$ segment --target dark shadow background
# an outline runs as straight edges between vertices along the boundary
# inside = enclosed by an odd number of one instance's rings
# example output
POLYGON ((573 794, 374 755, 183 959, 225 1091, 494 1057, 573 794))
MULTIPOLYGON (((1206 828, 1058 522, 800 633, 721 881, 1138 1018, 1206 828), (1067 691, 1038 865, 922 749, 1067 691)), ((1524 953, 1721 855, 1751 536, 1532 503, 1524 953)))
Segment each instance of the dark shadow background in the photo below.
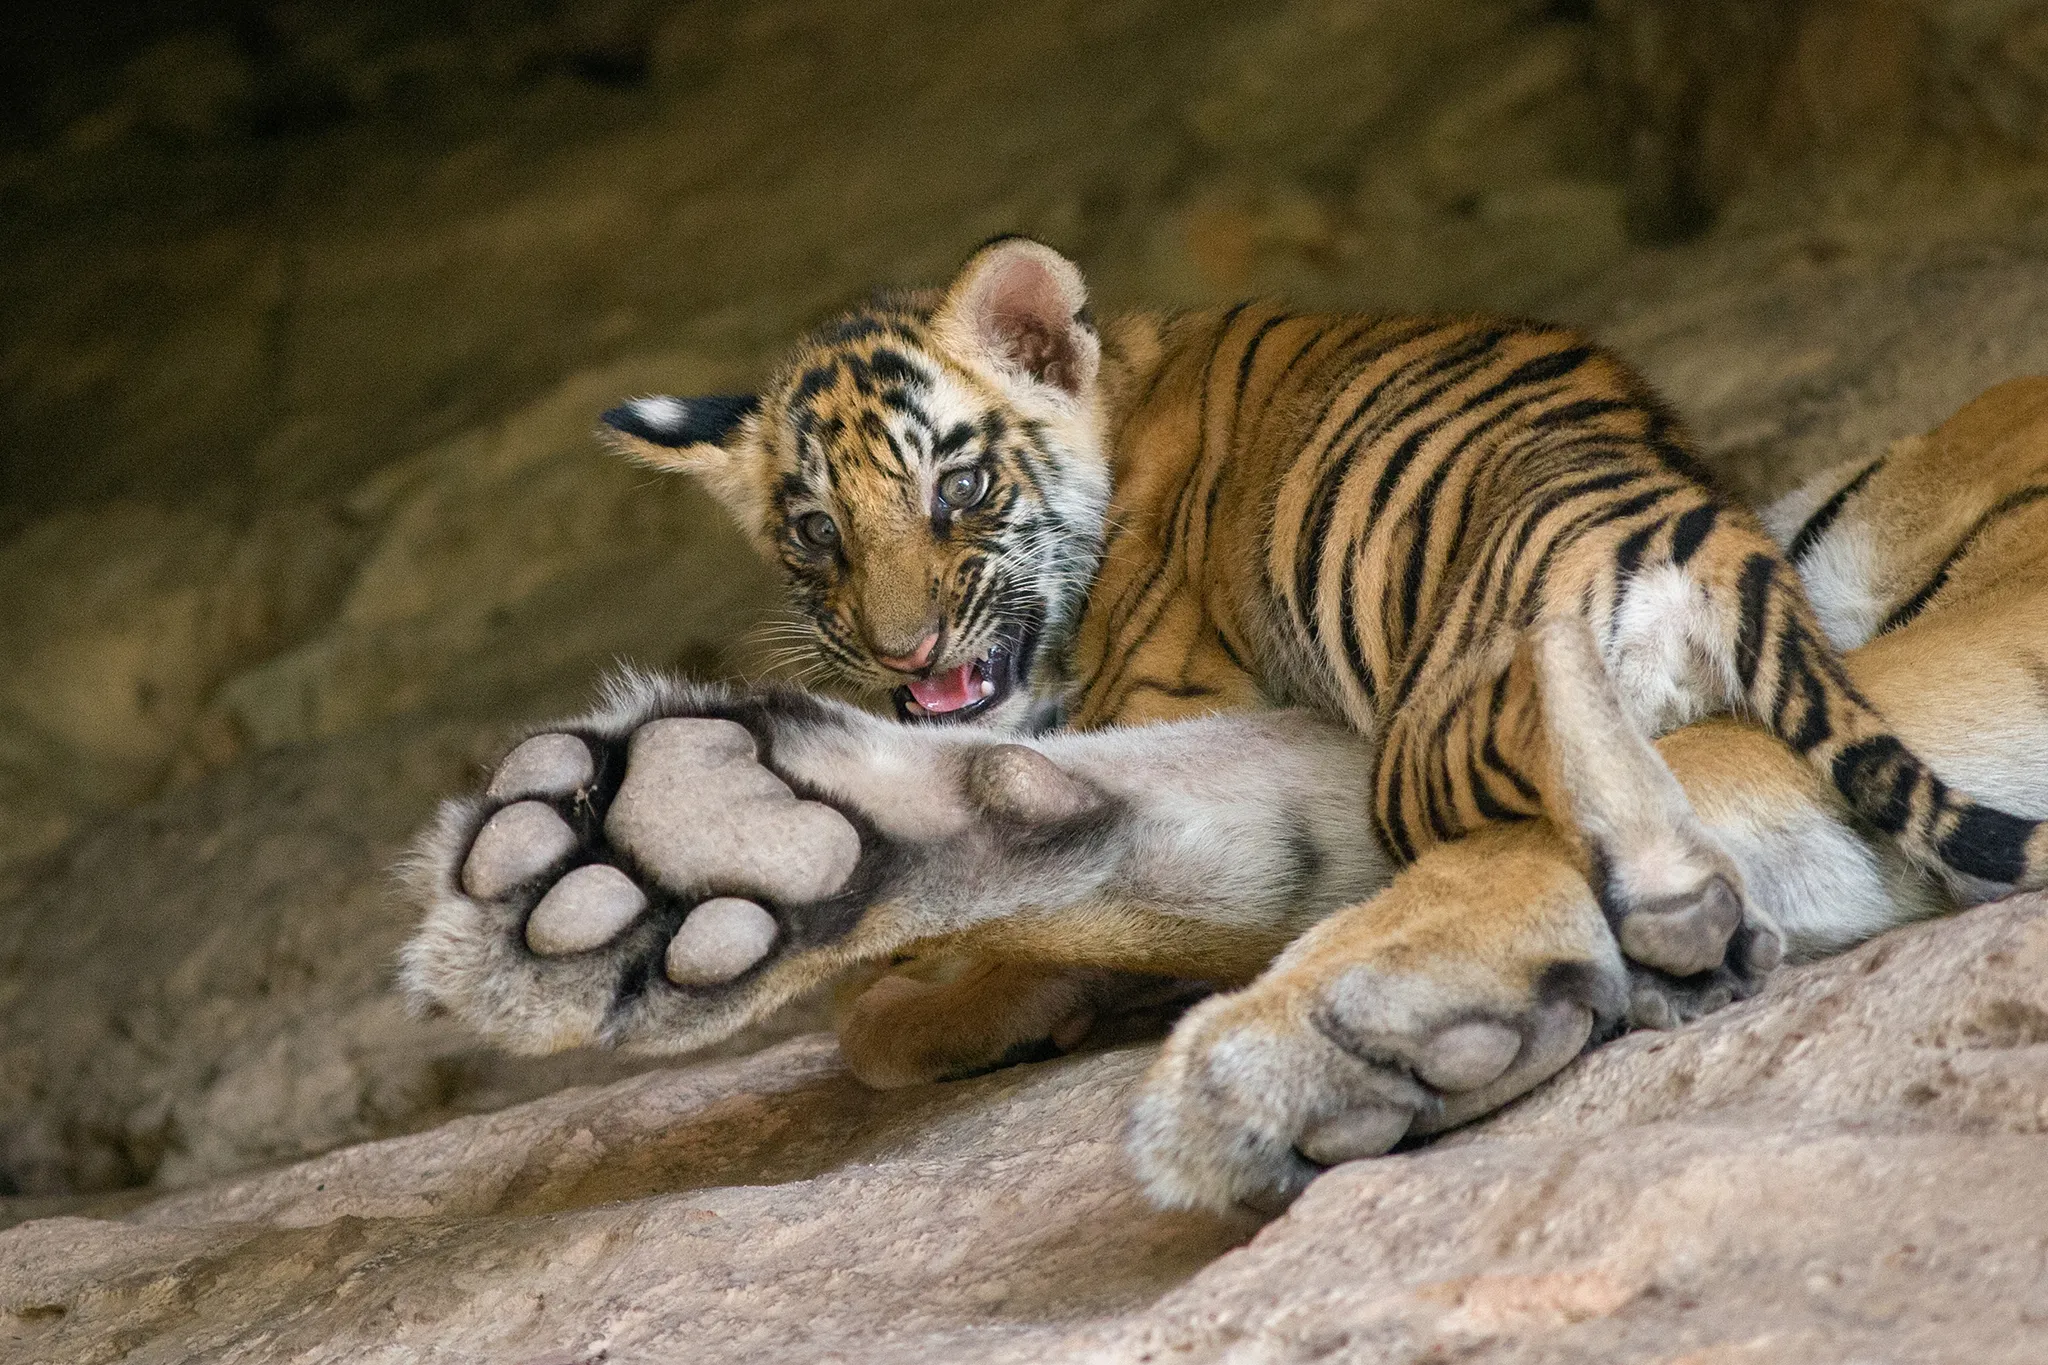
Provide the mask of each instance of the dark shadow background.
POLYGON ((1518 310, 1586 323, 1660 378, 1738 492, 1775 493, 1818 465, 1918 429, 2038 356, 2041 210, 2048 196, 2048 5, 2008 0, 1304 0, 1261 5, 1155 0, 837 0, 361 3, 129 2, 14 13, 0 52, 0 1188, 38 1196, 190 1182, 611 1074, 614 1060, 511 1063, 401 1011, 386 987, 408 917, 384 879, 407 834, 522 721, 574 706, 615 657, 718 675, 757 671, 747 640, 774 588, 693 492, 607 463, 588 436, 596 412, 626 393, 745 386, 805 322, 876 284, 940 280, 974 242, 1004 229, 1038 233, 1083 261, 1103 308, 1278 293, 1313 306, 1518 310))

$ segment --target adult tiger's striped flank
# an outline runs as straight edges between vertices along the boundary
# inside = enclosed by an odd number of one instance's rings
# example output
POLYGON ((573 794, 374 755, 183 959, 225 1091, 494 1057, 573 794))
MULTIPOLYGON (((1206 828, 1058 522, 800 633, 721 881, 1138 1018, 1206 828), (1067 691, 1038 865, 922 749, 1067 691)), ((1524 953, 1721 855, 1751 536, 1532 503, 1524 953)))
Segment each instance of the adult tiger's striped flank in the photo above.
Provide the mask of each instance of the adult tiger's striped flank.
POLYGON ((606 416, 620 446, 646 463, 698 473, 782 567, 823 656, 852 684, 892 689, 905 717, 1026 728, 1125 724, 1263 704, 1311 704, 1378 742, 1374 814, 1388 847, 1405 860, 1489 823, 1546 814, 1579 836, 1587 867, 1627 942, 1632 913, 1667 932, 1739 914, 1739 878, 1702 830, 1635 821, 1624 792, 1603 790, 1587 719, 1609 718, 1602 743, 1648 751, 1647 737, 1713 711, 1749 713, 1790 744, 1914 860, 1976 890, 2048 881, 2048 832, 1947 787, 1853 687, 1783 556, 1751 515, 1711 490, 1677 421, 1624 363, 1568 329, 1514 320, 1293 314, 1268 304, 1091 321, 1079 271, 1047 246, 1015 237, 985 245, 945 291, 887 296, 816 331, 756 399, 637 399, 606 416))

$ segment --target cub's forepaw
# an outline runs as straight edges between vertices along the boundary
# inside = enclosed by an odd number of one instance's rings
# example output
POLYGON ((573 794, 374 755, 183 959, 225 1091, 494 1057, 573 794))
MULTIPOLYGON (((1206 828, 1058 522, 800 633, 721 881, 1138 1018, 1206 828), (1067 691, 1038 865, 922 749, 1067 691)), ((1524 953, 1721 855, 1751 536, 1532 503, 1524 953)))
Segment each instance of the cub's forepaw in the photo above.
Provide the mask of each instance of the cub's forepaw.
POLYGON ((1626 1023, 1632 1028, 1669 1029, 1687 1023, 1755 994, 1784 957, 1783 933, 1752 910, 1727 936, 1721 958, 1710 969, 1679 975, 1646 963, 1629 951, 1630 992, 1626 1023))
POLYGON ((1630 966, 1631 986, 1627 1023, 1632 1027, 1671 1028, 1754 994, 1784 957, 1784 933, 1760 909, 1745 902, 1734 874, 1715 873, 1697 876, 1696 885, 1684 891, 1618 904, 1610 886, 1607 907, 1617 940, 1630 966))
POLYGON ((429 914, 403 953, 403 982, 415 1002, 442 1006, 506 1047, 533 1053, 598 1042, 677 1052, 715 1041, 825 978, 859 951, 850 941, 889 856, 891 845, 859 816, 778 772, 774 744, 793 731, 849 723, 824 705, 780 694, 748 695, 635 680, 606 713, 526 739, 502 761, 481 798, 448 803, 416 851, 406 875, 429 914))

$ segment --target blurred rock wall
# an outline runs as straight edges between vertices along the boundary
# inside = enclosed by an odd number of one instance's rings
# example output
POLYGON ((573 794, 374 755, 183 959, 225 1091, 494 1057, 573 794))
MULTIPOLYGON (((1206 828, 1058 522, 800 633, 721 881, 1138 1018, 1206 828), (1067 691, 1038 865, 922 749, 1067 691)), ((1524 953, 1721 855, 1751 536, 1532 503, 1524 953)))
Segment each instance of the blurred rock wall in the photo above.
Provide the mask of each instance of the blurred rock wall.
POLYGON ((1858 168, 1884 181, 1937 144, 1946 155, 1984 155, 2021 175, 2048 143, 2048 11, 2027 0, 1598 0, 1594 68, 1603 116, 1626 188, 1625 222, 1638 241, 1675 241, 1697 235, 1736 196, 1776 177, 1824 192, 1858 168))

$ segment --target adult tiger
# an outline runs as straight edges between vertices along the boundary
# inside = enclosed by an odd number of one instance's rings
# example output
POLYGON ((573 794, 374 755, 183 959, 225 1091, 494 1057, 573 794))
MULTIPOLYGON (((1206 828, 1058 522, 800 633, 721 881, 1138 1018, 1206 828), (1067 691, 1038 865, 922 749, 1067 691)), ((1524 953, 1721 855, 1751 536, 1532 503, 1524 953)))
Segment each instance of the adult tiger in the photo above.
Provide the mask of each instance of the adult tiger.
MULTIPOLYGON (((1084 400, 1099 357, 1070 266, 1036 244, 1009 241, 983 251, 947 297, 884 304, 830 326, 800 354, 769 402, 644 400, 612 416, 647 459, 697 469, 787 567, 835 657, 872 677, 913 674, 906 700, 928 711, 1024 723, 1069 695, 1083 724, 1298 699, 1353 722, 1343 731, 1296 716, 1007 746, 966 730, 885 733, 820 703, 640 688, 544 762, 522 746, 483 805, 454 807, 418 867, 434 915, 408 954, 409 982, 507 1040, 535 1047, 598 1039, 680 1048, 707 1040, 841 965, 940 938, 1009 958, 1245 979, 1302 929, 1385 879, 1362 817, 1374 741, 1402 726, 1345 710, 1360 694, 1433 696, 1470 762, 1525 758, 1536 794, 1488 789, 1486 799, 1542 803, 1585 837, 1567 849, 1487 837, 1439 848, 1445 822, 1495 816, 1450 765, 1427 771, 1421 828, 1389 795, 1388 760, 1378 766, 1383 822, 1423 855, 1400 891, 1450 867, 1466 872, 1463 984, 1412 998, 1419 1058, 1397 1118, 1323 1131, 1305 1150, 1350 1155, 1499 1102, 1559 1066, 1628 993, 1607 927, 1572 910, 1591 872, 1632 959, 1707 987, 1653 992, 1667 1004, 1742 988, 1775 957, 1781 879, 1703 826, 1640 731, 1713 703, 1715 676, 1777 680, 1766 711, 1813 753, 1822 708, 1841 698, 1851 722, 1872 714, 1837 669, 1762 532, 1688 480, 1675 431, 1614 362, 1548 328, 1444 324, 1465 349, 1427 344, 1433 324, 1374 324, 1256 312, 1113 327, 1100 405, 1084 400), (797 833, 775 802, 717 843, 829 848, 803 887, 731 863, 663 864, 663 810, 711 822, 727 812, 636 795, 632 773, 686 773, 698 754, 694 787, 758 797, 770 773, 846 824, 797 833), (1232 485, 1239 443, 1290 417, 1294 432, 1374 427, 1353 405, 1314 422, 1282 392, 1290 377, 1349 355, 1350 378, 1300 388, 1323 397, 1363 382, 1405 416, 1326 467, 1300 455, 1249 489, 1232 485), (1548 498, 1490 503, 1519 454, 1508 427, 1588 460, 1548 498), (1472 583, 1511 585, 1517 610, 1562 591, 1564 628, 1525 629, 1541 612, 1474 625, 1446 611, 1472 583), (1121 414, 1111 535, 1096 534, 1109 490, 1087 440, 1105 407, 1121 414), (1273 555, 1275 516, 1292 495, 1311 529, 1304 555, 1273 555), (1465 467, 1430 441, 1491 432, 1493 459, 1465 467), (1631 918, 1629 894, 1676 869, 1692 880, 1631 918), (1387 366, 1462 418, 1432 422, 1383 372, 1387 366), (1727 561, 1723 541, 1741 551, 1697 600, 1684 591, 1690 566, 1727 561), (1757 904, 1749 926, 1735 925, 1730 895, 1748 866, 1757 904), (1430 668, 1421 619, 1465 647, 1430 668), (1371 647, 1351 621, 1372 600, 1386 638, 1371 647), (1308 643, 1291 654, 1262 634, 1292 621, 1308 643), (1387 444, 1420 474, 1412 487, 1372 452, 1387 444), (1443 526, 1413 514, 1424 494, 1459 513, 1443 526), (1383 484, 1382 519, 1408 531, 1384 543, 1367 516, 1383 484), (1715 655, 1716 590, 1738 626, 1715 655), (1262 582, 1279 582, 1261 619, 1244 600, 1262 582), (1466 701, 1503 697, 1490 730, 1466 701), (1221 371, 1234 375, 1231 404, 1209 403, 1221 371), (1300 326, 1302 344, 1268 352, 1263 342, 1300 326), (660 714, 701 717, 681 740, 660 714), (1493 663, 1476 694, 1469 658, 1493 663), (1417 547, 1471 547, 1434 561, 1417 547), (1260 513, 1249 533, 1227 513, 1260 513)), ((2033 822, 1976 814, 1894 747, 1889 823, 1903 849, 1973 859, 1962 889, 1987 890, 1980 825, 2033 837, 2033 822)), ((1025 971, 1005 982, 1008 1025, 952 1040, 956 1059, 1097 1002, 1070 979, 1025 971)), ((952 989, 937 1017, 958 1031, 970 1012, 952 989)))

